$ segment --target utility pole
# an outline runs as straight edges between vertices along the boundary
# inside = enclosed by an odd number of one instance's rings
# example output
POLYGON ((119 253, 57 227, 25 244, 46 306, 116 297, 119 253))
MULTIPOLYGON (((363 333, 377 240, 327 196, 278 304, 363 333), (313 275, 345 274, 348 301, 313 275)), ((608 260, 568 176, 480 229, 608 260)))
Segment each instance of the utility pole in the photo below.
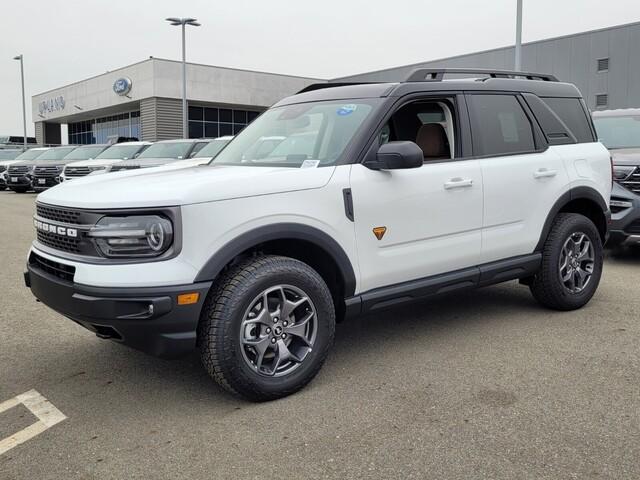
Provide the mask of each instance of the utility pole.
POLYGON ((185 31, 187 25, 196 26, 196 27, 202 25, 196 21, 198 19, 190 18, 183 18, 172 17, 165 19, 173 26, 182 26, 182 110, 183 132, 183 138, 188 138, 188 117, 187 108, 186 85, 186 50, 185 31))
POLYGON ((20 62, 21 77, 22 97, 23 122, 23 130, 24 140, 23 138, 24 151, 28 150, 27 149, 27 141, 26 118, 25 93, 24 77, 23 60, 23 55, 21 54, 13 58, 15 60, 19 60, 20 62))
POLYGON ((516 27, 515 59, 515 71, 521 71, 522 67, 522 8, 523 0, 517 0, 516 27))

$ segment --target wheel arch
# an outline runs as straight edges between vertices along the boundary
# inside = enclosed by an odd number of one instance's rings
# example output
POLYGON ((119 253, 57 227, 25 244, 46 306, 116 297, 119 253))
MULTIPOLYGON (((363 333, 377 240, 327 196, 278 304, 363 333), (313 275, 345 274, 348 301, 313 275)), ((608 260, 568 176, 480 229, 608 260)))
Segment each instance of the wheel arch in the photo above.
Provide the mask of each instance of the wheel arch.
POLYGON ((583 215, 592 220, 596 226, 604 244, 608 235, 608 225, 610 216, 610 212, 607 203, 600 193, 596 189, 589 187, 582 186, 573 188, 562 195, 553 206, 546 219, 538 242, 535 249, 536 252, 541 251, 551 228, 554 219, 560 213, 578 213, 583 215))
POLYGON ((223 270, 237 259, 256 252, 271 254, 277 254, 298 259, 308 264, 321 275, 329 287, 335 299, 344 302, 345 297, 350 297, 355 293, 356 281, 354 269, 348 256, 335 239, 319 229, 306 225, 294 223, 280 223, 256 228, 242 234, 228 242, 209 258, 196 277, 195 282, 214 280, 223 270), (335 272, 337 276, 338 286, 333 282, 331 277, 335 272))

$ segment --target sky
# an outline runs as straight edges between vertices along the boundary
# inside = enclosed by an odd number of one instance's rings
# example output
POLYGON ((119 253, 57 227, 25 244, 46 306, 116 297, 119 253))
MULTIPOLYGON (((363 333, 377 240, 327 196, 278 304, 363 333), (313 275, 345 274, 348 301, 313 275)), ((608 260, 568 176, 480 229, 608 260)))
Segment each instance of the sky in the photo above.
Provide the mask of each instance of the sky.
MULTIPOLYGON (((514 43, 516 0, 324 0, 317 2, 294 0, 101 0, 4 0, 5 17, 0 32, 0 134, 22 134, 22 122, 19 62, 11 59, 18 54, 24 54, 28 134, 33 135, 34 129, 30 113, 32 95, 152 57, 180 59, 180 28, 169 26, 163 19, 172 16, 197 18, 203 26, 189 29, 187 37, 187 60, 198 63, 321 78, 331 78, 510 45, 514 43)), ((531 41, 632 22, 640 20, 640 0, 524 0, 523 42, 531 41)))

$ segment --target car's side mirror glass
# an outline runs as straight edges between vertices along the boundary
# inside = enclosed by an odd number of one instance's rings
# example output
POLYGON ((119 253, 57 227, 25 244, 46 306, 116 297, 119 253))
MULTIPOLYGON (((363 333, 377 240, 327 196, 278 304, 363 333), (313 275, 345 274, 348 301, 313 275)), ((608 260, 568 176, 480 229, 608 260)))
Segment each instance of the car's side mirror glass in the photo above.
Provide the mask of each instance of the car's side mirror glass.
POLYGON ((380 146, 376 154, 375 159, 372 158, 364 163, 365 167, 375 170, 390 170, 399 169, 418 168, 422 166, 424 161, 424 153, 416 143, 409 141, 395 141, 386 143, 380 146))

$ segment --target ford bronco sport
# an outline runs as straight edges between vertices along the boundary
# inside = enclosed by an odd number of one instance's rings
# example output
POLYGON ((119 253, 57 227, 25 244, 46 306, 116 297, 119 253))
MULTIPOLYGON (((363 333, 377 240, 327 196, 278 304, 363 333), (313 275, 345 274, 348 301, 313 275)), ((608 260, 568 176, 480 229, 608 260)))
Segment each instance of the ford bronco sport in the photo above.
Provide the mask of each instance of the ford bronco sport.
POLYGON ((608 205, 612 184, 610 157, 606 148, 596 141, 591 119, 578 90, 548 75, 511 72, 419 69, 399 83, 312 86, 276 104, 243 130, 209 165, 180 170, 88 177, 64 184, 39 195, 34 220, 37 236, 30 251, 24 280, 38 299, 96 334, 156 355, 175 356, 198 348, 206 370, 224 389, 253 400, 268 400, 291 394, 306 385, 319 371, 331 347, 336 320, 444 293, 519 279, 542 305, 557 310, 579 309, 590 300, 599 284, 610 215, 608 205), (277 147, 256 157, 249 153, 261 138, 284 137, 277 147), (478 78, 444 79, 450 74, 473 76, 478 78))

